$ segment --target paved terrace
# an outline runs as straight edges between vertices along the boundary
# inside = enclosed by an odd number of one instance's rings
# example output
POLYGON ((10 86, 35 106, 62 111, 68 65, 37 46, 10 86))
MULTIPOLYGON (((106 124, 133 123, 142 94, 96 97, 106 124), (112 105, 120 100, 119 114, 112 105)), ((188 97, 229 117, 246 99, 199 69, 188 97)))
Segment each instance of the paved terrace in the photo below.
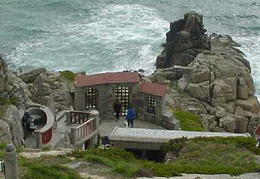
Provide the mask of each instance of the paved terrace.
POLYGON ((109 139, 114 146, 124 148, 140 149, 155 150, 159 150, 161 145, 166 142, 170 141, 172 139, 180 138, 185 137, 189 138, 202 137, 235 137, 240 136, 247 137, 251 135, 249 134, 243 134, 227 133, 205 132, 201 132, 170 130, 149 129, 135 128, 126 128, 116 127, 109 136, 109 139))

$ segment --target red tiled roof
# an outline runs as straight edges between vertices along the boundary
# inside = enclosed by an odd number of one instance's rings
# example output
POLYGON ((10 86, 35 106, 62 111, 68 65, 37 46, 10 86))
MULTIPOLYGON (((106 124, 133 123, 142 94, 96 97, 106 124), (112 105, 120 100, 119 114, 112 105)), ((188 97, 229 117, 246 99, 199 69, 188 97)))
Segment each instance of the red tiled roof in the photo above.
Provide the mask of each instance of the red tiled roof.
POLYGON ((140 86, 140 87, 139 91, 141 92, 150 94, 158 96, 165 96, 167 87, 165 86, 167 85, 162 85, 155 83, 146 82, 142 82, 140 86))
POLYGON ((89 86, 101 84, 121 83, 138 83, 139 81, 139 76, 138 72, 108 72, 110 73, 105 73, 90 75, 79 75, 75 77, 75 86, 78 87, 89 86))

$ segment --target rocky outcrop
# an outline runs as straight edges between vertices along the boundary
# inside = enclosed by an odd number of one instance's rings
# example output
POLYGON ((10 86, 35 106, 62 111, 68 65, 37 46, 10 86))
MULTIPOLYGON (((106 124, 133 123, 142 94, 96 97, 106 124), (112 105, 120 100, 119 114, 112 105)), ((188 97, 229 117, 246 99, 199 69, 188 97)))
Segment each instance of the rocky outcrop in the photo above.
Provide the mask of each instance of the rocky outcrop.
MULTIPOLYGON (((250 74, 250 69, 244 59, 242 54, 235 50, 232 44, 232 40, 229 44, 227 40, 232 39, 228 36, 217 36, 212 39, 212 51, 204 51, 197 56, 194 61, 187 66, 191 68, 189 73, 184 75, 180 81, 179 89, 187 93, 192 97, 198 99, 203 102, 208 114, 216 118, 213 122, 208 115, 209 123, 204 126, 208 130, 217 131, 221 128, 229 132, 246 132, 248 127, 249 121, 252 115, 259 113, 259 104, 257 99, 254 95, 255 90, 252 78, 250 74), (217 124, 213 129, 211 124, 217 124)), ((205 123, 205 117, 204 115, 203 123, 205 123)))
POLYGON ((5 106, 5 112, 2 117, 1 115, 0 118, 0 143, 12 143, 16 146, 20 146, 22 145, 23 135, 24 137, 21 123, 21 117, 17 107, 16 107, 12 105, 8 105, 10 106, 5 106))
POLYGON ((32 101, 40 104, 45 105, 52 109, 53 109, 52 105, 56 105, 53 108, 62 110, 63 109, 68 109, 71 105, 72 107, 72 97, 66 83, 62 82, 62 78, 61 78, 59 73, 57 72, 42 72, 34 81, 32 87, 31 94, 32 92, 32 98, 31 96, 32 101))
POLYGON ((156 63, 156 67, 159 68, 172 67, 173 65, 177 65, 186 66, 192 62, 199 53, 206 49, 209 50, 210 48, 210 44, 208 40, 208 36, 204 33, 207 31, 203 28, 203 16, 198 14, 195 12, 189 12, 184 15, 184 19, 181 19, 170 24, 170 31, 165 35, 167 36, 165 48, 161 54, 157 58, 156 63))
POLYGON ((0 55, 0 95, 6 90, 7 84, 7 66, 5 62, 1 57, 0 55))
POLYGON ((199 115, 202 123, 206 130, 219 132, 223 131, 243 133, 249 132, 253 135, 255 127, 260 123, 259 104, 257 99, 254 95, 255 90, 251 74, 251 70, 249 62, 244 58, 244 54, 236 48, 238 44, 232 40, 231 36, 213 34, 207 37, 204 33, 202 22, 202 17, 196 13, 192 12, 186 14, 184 18, 171 24, 171 30, 167 34, 167 40, 166 47, 157 61, 157 68, 164 68, 162 69, 157 69, 155 73, 150 76, 151 81, 168 84, 172 90, 168 90, 169 93, 166 99, 169 106, 191 112, 199 115), (194 36, 198 39, 201 38, 201 43, 194 43, 201 45, 199 51, 197 51, 198 47, 192 46, 190 37, 194 36), (191 59, 188 54, 184 58, 178 54, 188 52, 190 47, 197 52, 191 59), (178 39, 182 39, 180 44, 178 39), (184 40, 185 38, 190 40, 184 40), (185 59, 186 57, 190 60, 185 59))
POLYGON ((36 68, 38 69, 33 69, 27 72, 20 75, 19 74, 19 78, 23 80, 24 82, 28 84, 29 83, 33 83, 36 78, 42 73, 48 71, 44 68, 36 68))

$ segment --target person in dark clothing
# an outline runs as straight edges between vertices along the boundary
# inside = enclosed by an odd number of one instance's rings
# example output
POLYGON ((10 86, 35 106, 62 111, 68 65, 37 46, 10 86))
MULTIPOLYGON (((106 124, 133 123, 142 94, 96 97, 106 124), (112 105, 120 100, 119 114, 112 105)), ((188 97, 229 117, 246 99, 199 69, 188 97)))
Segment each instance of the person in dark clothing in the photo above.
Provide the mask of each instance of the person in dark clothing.
POLYGON ((126 119, 128 124, 128 127, 133 128, 133 124, 136 113, 133 107, 131 106, 133 105, 130 105, 128 110, 127 111, 126 119))
POLYGON ((22 118, 22 123, 24 134, 24 140, 25 140, 27 136, 30 131, 29 125, 30 123, 30 121, 32 118, 28 112, 25 112, 22 118))
POLYGON ((122 107, 122 106, 119 101, 117 98, 113 105, 114 111, 116 114, 116 121, 120 120, 119 119, 119 117, 122 107))

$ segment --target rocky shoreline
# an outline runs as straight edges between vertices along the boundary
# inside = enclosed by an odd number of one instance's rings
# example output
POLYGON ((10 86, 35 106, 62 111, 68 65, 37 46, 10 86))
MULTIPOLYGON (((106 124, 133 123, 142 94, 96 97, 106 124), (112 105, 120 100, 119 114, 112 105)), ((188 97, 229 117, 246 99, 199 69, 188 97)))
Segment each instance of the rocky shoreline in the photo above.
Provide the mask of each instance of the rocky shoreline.
POLYGON ((165 83, 169 85, 174 81, 177 89, 170 89, 168 95, 168 105, 174 108, 179 108, 199 115, 204 128, 208 131, 217 132, 229 132, 244 133, 249 132, 252 136, 255 129, 260 122, 259 107, 259 103, 257 99, 254 95, 255 89, 251 75, 251 70, 249 62, 245 59, 243 53, 235 47, 239 45, 234 42, 230 36, 213 34, 209 36, 205 35, 206 30, 204 30, 202 22, 202 16, 194 12, 191 12, 184 15, 184 19, 179 20, 171 23, 170 30, 167 34, 166 44, 164 49, 157 59, 157 71, 149 78, 154 82, 165 83))
MULTIPOLYGON (((209 36, 207 35, 203 25, 203 16, 193 12, 189 12, 181 19, 170 24, 170 30, 166 35, 167 37, 165 47, 161 54, 157 57, 156 64, 157 69, 155 73, 148 77, 143 77, 143 80, 148 80, 169 85, 167 97, 167 105, 172 108, 188 111, 198 114, 205 130, 219 132, 230 132, 243 133, 248 132, 253 135, 255 129, 260 122, 259 103, 257 99, 254 95, 255 90, 251 74, 250 64, 244 57, 242 52, 237 49, 238 44, 234 42, 230 36, 213 34, 209 36)), ((7 105, 3 105, 7 113, 2 114, 0 122, 1 133, 0 138, 0 142, 11 142, 19 146, 21 142, 22 131, 19 122, 21 116, 31 103, 37 103, 48 106, 54 112, 65 109, 69 109, 73 103, 73 96, 71 92, 73 84, 65 79, 59 72, 51 72, 42 68, 36 69, 18 76, 9 70, 4 60, 0 57, 0 95, 1 101, 8 99, 7 105)))

